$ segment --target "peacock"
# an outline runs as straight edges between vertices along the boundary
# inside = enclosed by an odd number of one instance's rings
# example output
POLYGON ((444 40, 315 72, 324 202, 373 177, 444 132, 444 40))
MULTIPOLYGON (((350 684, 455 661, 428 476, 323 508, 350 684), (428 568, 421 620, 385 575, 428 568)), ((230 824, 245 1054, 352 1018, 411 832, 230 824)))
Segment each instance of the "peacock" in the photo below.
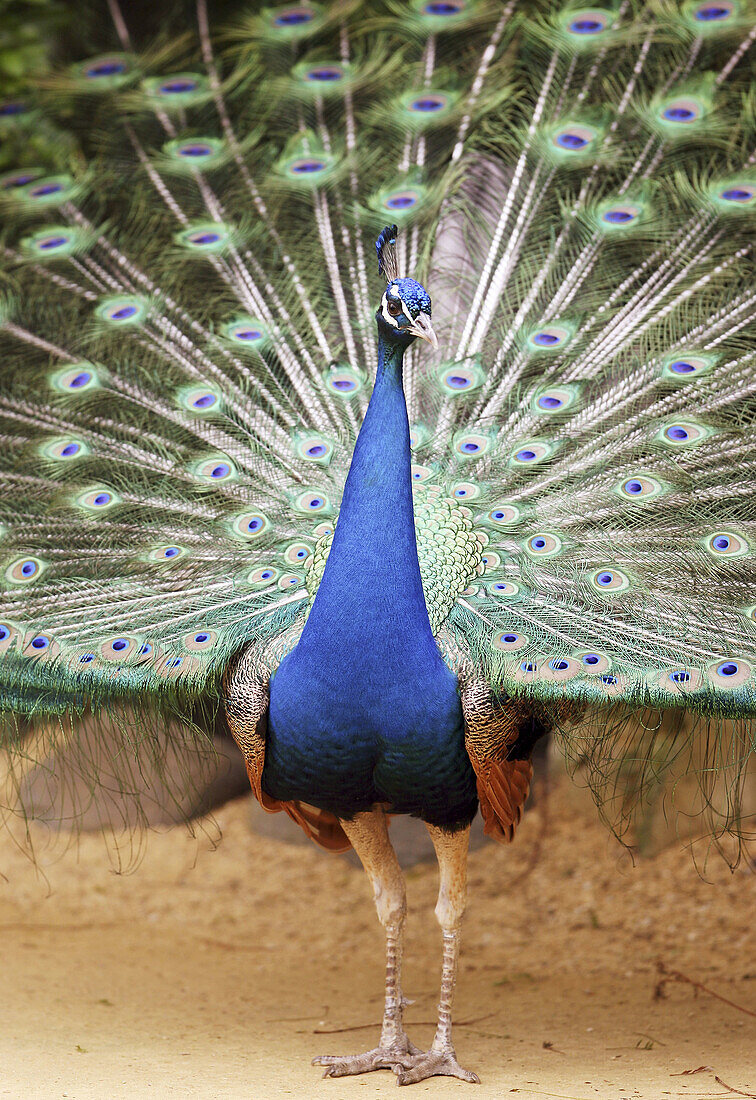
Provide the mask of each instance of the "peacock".
POLYGON ((0 679, 6 752, 15 782, 52 741, 78 746, 77 768, 97 759, 97 718, 121 730, 114 768, 168 723, 190 750, 221 715, 243 755, 252 791, 266 811, 284 811, 320 846, 335 853, 353 847, 368 874, 386 941, 385 1011, 378 1045, 363 1054, 315 1058, 331 1077, 389 1068, 403 1085, 441 1074, 477 1081, 457 1060, 451 1035, 470 825, 479 808, 490 837, 511 841, 529 790, 533 744, 553 730, 570 758, 584 766, 601 804, 624 815, 669 758, 695 765, 712 835, 743 834, 741 796, 756 707, 756 369, 753 268, 756 160, 750 75, 756 26, 748 0, 567 0, 367 0, 158 8, 146 27, 113 0, 83 8, 56 61, 0 107, 6 170, 0 179, 2 242, 0 453, 0 679), (388 828, 396 813, 424 821, 438 857, 443 955, 437 1032, 428 1052, 414 1046, 404 1031, 400 967, 407 894, 388 828))

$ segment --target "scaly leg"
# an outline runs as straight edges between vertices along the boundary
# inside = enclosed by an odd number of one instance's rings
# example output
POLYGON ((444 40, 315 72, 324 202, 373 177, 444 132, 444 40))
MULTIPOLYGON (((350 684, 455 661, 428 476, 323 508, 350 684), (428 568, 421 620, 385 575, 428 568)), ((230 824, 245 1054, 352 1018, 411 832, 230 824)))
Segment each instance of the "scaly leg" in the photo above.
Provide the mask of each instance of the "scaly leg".
POLYGON ((372 811, 355 815, 354 820, 341 822, 372 883, 378 917, 386 931, 386 948, 387 952, 384 1014, 379 1046, 363 1054, 348 1056, 320 1056, 313 1059, 313 1064, 327 1066, 324 1076, 336 1077, 381 1069, 400 1069, 414 1064, 414 1057, 422 1053, 410 1043, 404 1031, 402 1022, 404 1002, 400 986, 403 928, 406 915, 406 892, 404 878, 388 836, 386 815, 380 807, 372 811))
POLYGON ((440 880, 439 894, 435 912, 443 933, 444 950, 437 1030, 430 1050, 416 1054, 409 1068, 397 1066, 395 1070, 400 1085, 414 1083, 436 1075, 450 1075, 472 1083, 480 1082, 477 1075, 462 1068, 457 1061, 451 1037, 451 1012, 458 966, 460 927, 466 903, 467 883, 467 853, 469 841, 469 828, 452 833, 428 824, 428 829, 439 862, 440 880))

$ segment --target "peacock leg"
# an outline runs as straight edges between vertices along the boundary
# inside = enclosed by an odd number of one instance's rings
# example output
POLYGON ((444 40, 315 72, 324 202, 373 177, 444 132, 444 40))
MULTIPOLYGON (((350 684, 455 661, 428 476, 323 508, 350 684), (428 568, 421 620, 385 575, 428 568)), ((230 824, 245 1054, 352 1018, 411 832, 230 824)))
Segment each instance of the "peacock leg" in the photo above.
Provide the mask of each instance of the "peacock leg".
POLYGON ((464 1069, 458 1064, 451 1037, 451 1012, 457 974, 460 938, 460 926, 466 903, 467 883, 467 854, 469 839, 469 827, 453 833, 431 825, 427 825, 438 859, 440 875, 439 894, 435 912, 443 933, 444 950, 437 1030, 431 1048, 426 1052, 419 1052, 413 1059, 410 1067, 396 1066, 399 1085, 414 1083, 436 1075, 454 1076, 469 1082, 478 1083, 480 1078, 474 1073, 464 1069))
POLYGON ((406 892, 404 878, 388 835, 387 820, 383 809, 377 808, 372 811, 355 815, 352 821, 340 821, 372 884, 378 917, 386 931, 386 963, 385 1006, 379 1046, 362 1054, 347 1056, 320 1056, 313 1059, 313 1064, 326 1066, 324 1077, 336 1077, 383 1069, 399 1070, 414 1064, 414 1058, 421 1053, 408 1039, 403 1028, 403 1009, 405 1003, 400 986, 403 929, 406 916, 406 892))

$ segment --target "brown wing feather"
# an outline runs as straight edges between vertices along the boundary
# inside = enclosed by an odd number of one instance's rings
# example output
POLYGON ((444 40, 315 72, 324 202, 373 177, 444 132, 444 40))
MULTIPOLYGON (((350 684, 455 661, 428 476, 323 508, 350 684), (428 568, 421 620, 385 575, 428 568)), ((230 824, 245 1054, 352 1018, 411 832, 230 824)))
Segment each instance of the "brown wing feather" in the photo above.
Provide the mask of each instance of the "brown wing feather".
POLYGON ((531 715, 528 707, 513 700, 502 703, 492 693, 489 684, 482 680, 470 680, 462 685, 461 696, 465 728, 465 747, 476 775, 478 795, 486 834, 501 842, 510 843, 521 818, 533 771, 530 761, 525 759, 511 760, 507 758, 511 748, 517 740, 522 724, 531 715))
POLYGON ((284 812, 301 827, 308 837, 328 851, 341 852, 349 849, 351 844, 337 818, 332 814, 298 801, 282 801, 271 798, 262 790, 262 775, 264 766, 269 698, 268 684, 261 682, 253 672, 252 655, 247 650, 230 666, 224 678, 224 702, 229 728, 243 755, 251 788, 260 805, 269 813, 284 812))

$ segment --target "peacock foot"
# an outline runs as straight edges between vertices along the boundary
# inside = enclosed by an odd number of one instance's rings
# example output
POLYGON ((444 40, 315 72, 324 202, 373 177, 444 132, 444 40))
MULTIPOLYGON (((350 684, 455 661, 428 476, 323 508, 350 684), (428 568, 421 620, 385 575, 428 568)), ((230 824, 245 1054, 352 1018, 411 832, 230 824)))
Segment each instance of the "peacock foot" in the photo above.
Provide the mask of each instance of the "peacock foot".
POLYGON ((459 1065, 453 1050, 443 1051, 430 1050, 426 1052, 419 1052, 413 1057, 409 1066, 404 1063, 395 1067, 394 1071, 397 1076, 397 1085, 405 1085, 415 1083, 434 1076, 453 1076, 471 1083, 480 1083, 479 1077, 473 1072, 466 1070, 459 1065))
POLYGON ((323 1077, 338 1077, 368 1072, 380 1069, 390 1069, 398 1073, 404 1068, 411 1068, 415 1063, 416 1059, 423 1056, 422 1052, 410 1042, 406 1035, 402 1035, 388 1045, 381 1045, 362 1054, 343 1056, 322 1055, 313 1059, 312 1064, 327 1066, 323 1077))

